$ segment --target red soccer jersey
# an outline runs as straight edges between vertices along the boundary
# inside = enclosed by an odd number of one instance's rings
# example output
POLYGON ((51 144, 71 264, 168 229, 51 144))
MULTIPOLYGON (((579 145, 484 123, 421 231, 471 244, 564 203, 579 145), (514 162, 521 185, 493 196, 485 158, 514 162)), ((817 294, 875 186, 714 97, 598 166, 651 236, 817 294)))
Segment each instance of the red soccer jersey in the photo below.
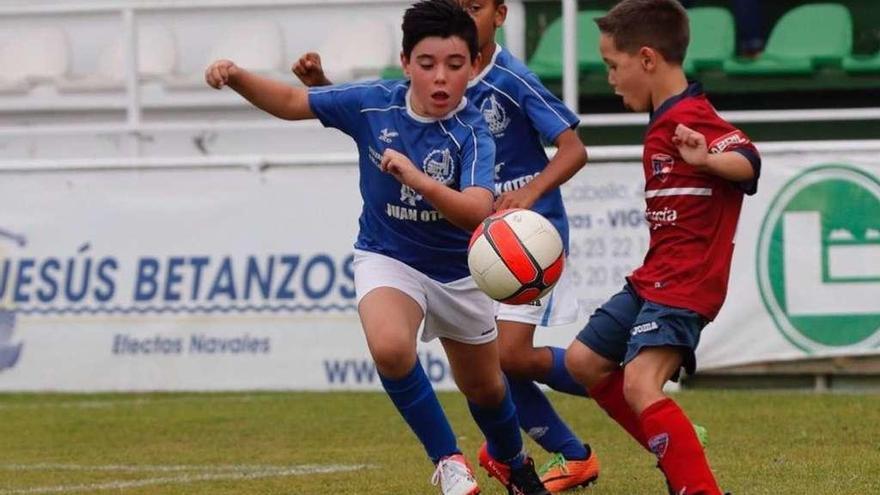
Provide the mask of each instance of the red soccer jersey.
POLYGON ((707 99, 698 83, 694 83, 683 93, 668 100, 653 115, 644 139, 643 162, 645 177, 646 217, 650 230, 650 245, 643 264, 629 278, 641 298, 665 305, 690 309, 711 320, 718 314, 726 295, 735 234, 744 194, 754 194, 760 169, 760 158, 756 149, 746 135, 721 118, 707 99), (677 124, 683 124, 705 135, 710 153, 737 151, 749 159, 755 171, 754 180, 738 183, 698 171, 683 160, 672 141, 677 124))

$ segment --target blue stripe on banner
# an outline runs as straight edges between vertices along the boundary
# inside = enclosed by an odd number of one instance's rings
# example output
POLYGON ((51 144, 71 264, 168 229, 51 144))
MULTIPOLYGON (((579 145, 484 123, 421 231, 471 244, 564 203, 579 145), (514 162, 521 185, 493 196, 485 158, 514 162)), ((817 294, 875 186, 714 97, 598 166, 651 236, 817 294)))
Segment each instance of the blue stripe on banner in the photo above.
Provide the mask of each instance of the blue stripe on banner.
POLYGON ((90 315, 105 314, 119 314, 123 315, 134 314, 203 314, 220 313, 224 314, 235 313, 277 313, 288 312, 292 313, 301 312, 309 313, 313 312, 352 311, 356 310, 356 304, 329 304, 323 305, 317 304, 309 305, 299 304, 297 305, 262 305, 224 306, 218 305, 186 307, 155 306, 133 307, 112 306, 108 307, 75 307, 53 308, 19 308, 14 311, 18 314, 27 315, 75 315, 86 314, 90 315))
POLYGON ((551 315, 554 299, 554 292, 551 292, 551 295, 549 299, 543 316, 541 321, 540 326, 547 326, 551 315))

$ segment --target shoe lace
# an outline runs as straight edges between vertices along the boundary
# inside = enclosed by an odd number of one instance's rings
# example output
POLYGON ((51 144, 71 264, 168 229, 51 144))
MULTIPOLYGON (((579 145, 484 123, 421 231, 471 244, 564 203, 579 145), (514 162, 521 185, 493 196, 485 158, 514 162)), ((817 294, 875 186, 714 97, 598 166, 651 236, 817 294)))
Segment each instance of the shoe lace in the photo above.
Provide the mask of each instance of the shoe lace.
POLYGON ((567 464, 565 458, 562 454, 556 453, 545 463, 538 469, 538 474, 543 477, 544 475, 552 469, 558 467, 564 474, 568 474, 567 464))
POLYGON ((469 478, 472 476, 467 466, 460 462, 449 458, 444 458, 439 461, 431 478, 431 482, 435 487, 439 483, 441 487, 449 486, 454 478, 469 478))

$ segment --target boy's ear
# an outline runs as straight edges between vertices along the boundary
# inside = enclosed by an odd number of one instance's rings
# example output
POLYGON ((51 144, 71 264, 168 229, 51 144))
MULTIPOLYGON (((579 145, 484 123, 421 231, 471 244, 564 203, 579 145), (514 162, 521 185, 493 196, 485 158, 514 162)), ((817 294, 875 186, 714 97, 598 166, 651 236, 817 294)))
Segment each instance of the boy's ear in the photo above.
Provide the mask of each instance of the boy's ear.
POLYGON ((470 80, 477 76, 478 74, 477 68, 480 64, 482 59, 482 54, 478 52, 476 56, 472 59, 470 69, 470 74, 468 79, 470 80))
POLYGON ((644 46, 639 49, 638 55, 639 63, 643 70, 650 72, 657 68, 659 53, 651 47, 644 46))
POLYGON ((496 7, 494 21, 495 27, 496 29, 501 27, 505 21, 508 12, 508 8, 506 4, 501 4, 496 7))
POLYGON ((409 59, 402 50, 400 53, 400 61, 401 67, 406 78, 411 78, 409 66, 409 59))

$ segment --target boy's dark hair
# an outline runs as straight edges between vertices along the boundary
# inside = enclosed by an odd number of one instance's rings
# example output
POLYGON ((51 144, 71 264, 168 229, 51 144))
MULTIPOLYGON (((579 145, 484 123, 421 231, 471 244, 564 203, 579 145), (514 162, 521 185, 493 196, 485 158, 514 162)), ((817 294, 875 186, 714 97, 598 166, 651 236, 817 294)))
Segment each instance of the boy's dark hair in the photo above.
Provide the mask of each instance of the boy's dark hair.
POLYGON ((687 12, 677 0, 623 0, 612 8, 606 15, 595 20, 601 32, 611 37, 618 50, 632 54, 645 45, 658 51, 667 62, 680 65, 684 59, 689 41, 690 33, 687 12))
POLYGON ((467 44, 472 61, 476 58, 479 52, 476 25, 468 13, 455 0, 420 0, 405 11, 402 24, 403 36, 402 46, 404 55, 409 58, 415 45, 425 38, 432 37, 449 38, 455 36, 460 37, 467 44))

